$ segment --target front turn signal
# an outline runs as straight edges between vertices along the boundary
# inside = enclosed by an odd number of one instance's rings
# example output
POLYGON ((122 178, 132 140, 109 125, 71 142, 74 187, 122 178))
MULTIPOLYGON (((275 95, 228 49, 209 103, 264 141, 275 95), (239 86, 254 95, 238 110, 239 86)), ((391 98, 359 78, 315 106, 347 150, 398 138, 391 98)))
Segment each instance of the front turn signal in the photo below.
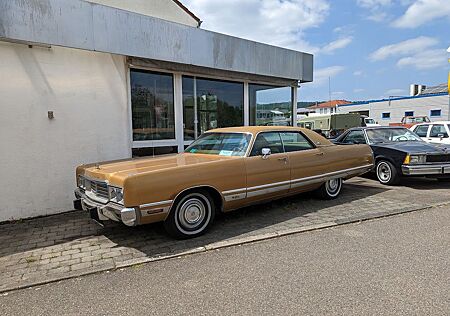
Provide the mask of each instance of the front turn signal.
POLYGON ((409 154, 407 155, 406 156, 403 163, 406 164, 410 164, 410 155, 409 154))

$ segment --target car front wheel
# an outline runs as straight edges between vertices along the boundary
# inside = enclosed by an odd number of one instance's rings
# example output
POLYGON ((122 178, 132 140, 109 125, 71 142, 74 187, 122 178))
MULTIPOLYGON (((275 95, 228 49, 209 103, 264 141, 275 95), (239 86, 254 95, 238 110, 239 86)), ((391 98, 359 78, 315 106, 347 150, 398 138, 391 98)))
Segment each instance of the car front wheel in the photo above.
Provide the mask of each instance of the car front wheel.
POLYGON ((386 160, 381 160, 377 162, 376 167, 376 172, 377 178, 381 184, 390 185, 394 185, 398 183, 400 179, 398 172, 394 165, 390 162, 386 160))
POLYGON ((187 193, 178 198, 164 223, 166 231, 175 238, 183 239, 196 237, 204 233, 214 220, 215 214, 215 206, 214 201, 206 190, 198 190, 198 191, 187 193))
POLYGON ((328 200, 337 198, 341 191, 343 182, 341 178, 337 178, 335 179, 331 179, 325 182, 316 192, 318 197, 323 199, 327 199, 328 200))

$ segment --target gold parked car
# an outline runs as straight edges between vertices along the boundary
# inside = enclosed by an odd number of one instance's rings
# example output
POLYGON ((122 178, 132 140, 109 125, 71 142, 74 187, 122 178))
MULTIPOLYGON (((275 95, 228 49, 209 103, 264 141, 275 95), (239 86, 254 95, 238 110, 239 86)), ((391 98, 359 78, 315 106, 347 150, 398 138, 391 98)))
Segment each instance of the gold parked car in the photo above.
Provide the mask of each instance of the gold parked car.
POLYGON ((92 218, 98 221, 113 220, 132 226, 163 221, 166 229, 172 235, 179 238, 193 237, 203 233, 213 222, 216 212, 226 212, 249 205, 307 191, 315 190, 320 197, 327 199, 336 198, 340 193, 343 180, 368 172, 373 168, 373 156, 369 145, 336 145, 314 132, 304 128, 275 126, 251 126, 226 128, 210 130, 202 135, 187 148, 184 153, 150 158, 141 158, 92 164, 79 166, 76 171, 78 187, 75 191, 76 199, 74 203, 75 208, 89 211, 92 218))

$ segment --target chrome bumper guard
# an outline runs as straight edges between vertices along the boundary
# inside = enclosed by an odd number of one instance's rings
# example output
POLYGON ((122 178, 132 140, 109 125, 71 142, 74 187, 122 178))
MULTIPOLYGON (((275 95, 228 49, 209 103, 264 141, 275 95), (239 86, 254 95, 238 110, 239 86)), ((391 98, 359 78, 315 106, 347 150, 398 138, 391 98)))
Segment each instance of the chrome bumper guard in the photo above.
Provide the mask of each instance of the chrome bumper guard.
POLYGON ((75 194, 76 200, 74 200, 74 205, 75 209, 80 209, 91 213, 91 216, 94 220, 99 221, 112 220, 117 222, 121 222, 128 226, 135 226, 139 224, 139 218, 140 212, 134 208, 124 208, 123 206, 113 203, 109 202, 105 204, 102 204, 92 200, 83 192, 79 189, 75 189, 75 194), (92 212, 96 212, 98 216, 92 216, 92 212))
POLYGON ((422 176, 431 175, 449 175, 450 177, 450 164, 439 164, 433 165, 429 164, 431 165, 402 165, 402 173, 405 175, 424 175, 422 176))

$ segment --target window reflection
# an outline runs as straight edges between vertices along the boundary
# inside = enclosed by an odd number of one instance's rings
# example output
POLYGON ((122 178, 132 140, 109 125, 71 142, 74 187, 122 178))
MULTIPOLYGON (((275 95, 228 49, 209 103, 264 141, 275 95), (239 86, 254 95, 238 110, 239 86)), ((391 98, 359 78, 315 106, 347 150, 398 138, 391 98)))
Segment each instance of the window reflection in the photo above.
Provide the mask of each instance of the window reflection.
POLYGON ((243 125, 243 83, 241 83, 183 76, 183 98, 184 120, 184 134, 185 140, 192 140, 208 130, 223 127, 239 126, 243 125))
POLYGON ((249 84, 249 98, 250 114, 249 112, 250 125, 277 125, 286 126, 291 125, 291 112, 292 107, 291 102, 291 87, 284 87, 265 85, 253 84, 249 84))
POLYGON ((174 114, 174 105, 173 76, 170 74, 165 74, 132 69, 130 74, 131 88, 132 124, 133 132, 133 141, 146 140, 171 139, 175 139, 174 114))

